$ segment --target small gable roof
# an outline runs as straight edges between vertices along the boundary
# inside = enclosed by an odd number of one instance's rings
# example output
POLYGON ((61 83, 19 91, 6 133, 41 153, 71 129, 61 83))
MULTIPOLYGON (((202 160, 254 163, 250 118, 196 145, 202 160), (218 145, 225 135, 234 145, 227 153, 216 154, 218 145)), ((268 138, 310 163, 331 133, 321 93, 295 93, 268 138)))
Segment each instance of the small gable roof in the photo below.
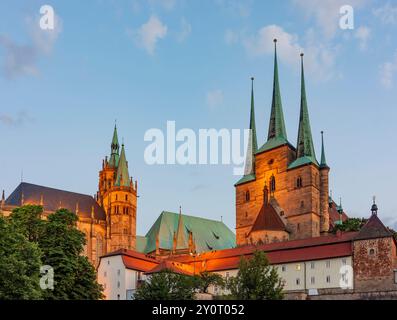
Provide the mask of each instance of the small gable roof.
POLYGON ((373 214, 367 222, 361 229, 355 240, 361 240, 379 238, 391 237, 393 236, 389 229, 385 227, 385 226, 381 221, 377 215, 378 214, 373 214))
POLYGON ((284 223, 272 205, 269 203, 266 205, 264 204, 261 209, 253 226, 250 232, 269 230, 270 231, 286 231, 286 227, 284 223))

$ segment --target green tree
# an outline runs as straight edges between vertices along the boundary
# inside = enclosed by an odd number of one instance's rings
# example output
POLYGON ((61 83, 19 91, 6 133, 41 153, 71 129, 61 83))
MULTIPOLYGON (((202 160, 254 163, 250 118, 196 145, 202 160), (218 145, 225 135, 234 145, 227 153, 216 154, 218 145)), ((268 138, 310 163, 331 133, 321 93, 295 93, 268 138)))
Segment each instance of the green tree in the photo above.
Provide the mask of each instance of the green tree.
POLYGON ((95 271, 86 258, 82 256, 83 249, 85 242, 84 234, 76 228, 78 218, 76 214, 65 209, 61 209, 49 215, 42 235, 39 241, 39 245, 43 253, 42 260, 42 264, 51 266, 54 270, 54 290, 45 290, 43 294, 45 299, 54 299, 58 300, 71 299, 102 299, 102 287, 97 283, 95 271))
POLYGON ((367 221, 367 219, 363 218, 347 218, 342 224, 336 225, 334 226, 333 231, 335 232, 338 230, 345 232, 354 231, 359 231, 364 225, 367 221))
POLYGON ((250 259, 241 258, 239 265, 239 270, 237 276, 229 279, 228 283, 228 287, 233 297, 240 300, 278 300, 283 299, 283 287, 284 285, 275 268, 270 265, 264 252, 256 251, 250 259))
POLYGON ((41 253, 37 243, 29 242, 25 236, 12 224, 6 219, 0 216, 0 300, 11 300, 40 299, 41 295, 41 290, 39 284, 40 257, 41 253))
POLYGON ((48 216, 46 221, 42 219, 43 210, 41 206, 29 206, 14 209, 9 218, 3 220, 3 225, 0 230, 0 292, 3 288, 9 293, 9 297, 16 299, 30 298, 59 299, 102 299, 102 287, 97 283, 95 270, 86 257, 82 255, 85 242, 85 235, 77 229, 78 218, 76 214, 65 209, 61 209, 48 216), (54 272, 54 290, 49 289, 41 290, 39 286, 40 267, 45 265, 52 267, 54 272), (7 288, 14 285, 14 291, 7 288), (19 287, 18 283, 24 284, 19 287), (27 292, 24 296, 23 291, 27 292))
POLYGON ((225 287, 225 282, 222 276, 218 274, 204 271, 198 276, 196 276, 196 286, 200 293, 208 293, 208 290, 211 285, 216 286, 223 288, 225 287))
POLYGON ((135 295, 135 299, 140 300, 193 300, 196 287, 195 278, 188 276, 174 273, 169 270, 164 270, 164 271, 151 275, 149 280, 143 283, 137 290, 135 295))
POLYGON ((9 222, 22 234, 31 242, 38 242, 39 239, 43 232, 45 221, 41 219, 43 212, 43 207, 34 205, 26 205, 26 206, 15 208, 12 212, 9 218, 9 222))

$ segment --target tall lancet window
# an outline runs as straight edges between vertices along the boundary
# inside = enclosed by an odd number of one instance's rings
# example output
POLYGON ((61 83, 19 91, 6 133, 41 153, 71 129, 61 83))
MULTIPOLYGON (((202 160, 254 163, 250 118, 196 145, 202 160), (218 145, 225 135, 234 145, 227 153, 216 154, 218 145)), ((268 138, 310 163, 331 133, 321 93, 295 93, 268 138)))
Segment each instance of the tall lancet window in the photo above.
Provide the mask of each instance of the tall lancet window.
POLYGON ((276 189, 276 183, 275 178, 273 175, 270 180, 270 189, 271 193, 274 193, 276 189))

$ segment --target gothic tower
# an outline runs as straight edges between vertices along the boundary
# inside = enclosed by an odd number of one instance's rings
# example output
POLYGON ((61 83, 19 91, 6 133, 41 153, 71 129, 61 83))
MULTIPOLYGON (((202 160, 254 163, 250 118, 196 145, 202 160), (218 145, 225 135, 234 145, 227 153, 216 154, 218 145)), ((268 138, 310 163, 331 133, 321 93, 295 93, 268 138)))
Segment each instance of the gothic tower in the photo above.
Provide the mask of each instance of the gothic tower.
POLYGON ((277 42, 275 38, 273 92, 267 141, 261 148, 257 148, 254 108, 254 99, 253 88, 251 96, 250 136, 246 159, 246 169, 242 178, 235 184, 236 192, 236 241, 238 245, 254 243, 281 241, 319 236, 321 232, 326 233, 329 228, 328 197, 328 177, 329 169, 325 160, 324 144, 322 150, 322 160, 320 165, 316 160, 307 104, 303 60, 303 53, 301 57, 301 87, 300 114, 297 146, 296 148, 288 141, 284 118, 279 80, 277 54, 277 42))
POLYGON ((106 213, 106 238, 107 252, 115 251, 122 248, 135 250, 136 246, 136 224, 137 202, 137 182, 133 182, 132 177, 129 176, 128 165, 126 158, 124 144, 122 144, 120 153, 120 146, 118 141, 117 128, 115 125, 111 148, 111 153, 110 158, 106 157, 103 161, 102 165, 102 169, 99 173, 99 190, 97 194, 97 200, 100 206, 102 206, 106 213))

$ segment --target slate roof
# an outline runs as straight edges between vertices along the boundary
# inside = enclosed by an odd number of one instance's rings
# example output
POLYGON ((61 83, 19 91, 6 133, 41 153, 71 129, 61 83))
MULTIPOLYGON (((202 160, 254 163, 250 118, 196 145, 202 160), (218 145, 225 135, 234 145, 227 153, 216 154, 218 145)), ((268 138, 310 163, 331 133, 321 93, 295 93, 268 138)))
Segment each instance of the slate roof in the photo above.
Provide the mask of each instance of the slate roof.
POLYGON ((367 222, 361 229, 355 240, 360 240, 369 239, 380 238, 391 237, 393 236, 391 232, 386 228, 377 215, 378 214, 373 214, 367 222))
POLYGON ((100 220, 106 220, 106 215, 103 209, 98 204, 92 196, 88 195, 71 192, 37 185, 24 182, 22 182, 11 194, 6 200, 5 204, 12 206, 21 206, 22 194, 24 199, 24 205, 29 204, 40 205, 42 199, 43 201, 44 211, 54 212, 60 208, 64 208, 74 212, 76 211, 76 205, 78 202, 79 213, 79 217, 90 218, 92 207, 94 208, 94 218, 100 220))
MULTIPOLYGON (((182 214, 183 228, 185 233, 186 245, 185 247, 188 248, 189 231, 193 232, 193 237, 197 253, 198 252, 204 252, 214 250, 220 250, 228 248, 232 248, 236 246, 235 235, 223 222, 196 217, 182 214)), ((145 253, 155 252, 156 248, 156 239, 158 233, 159 235, 159 243, 160 249, 168 250, 172 250, 173 246, 173 237, 178 228, 179 214, 163 211, 145 236, 145 240, 140 237, 139 242, 140 250, 145 253)))

